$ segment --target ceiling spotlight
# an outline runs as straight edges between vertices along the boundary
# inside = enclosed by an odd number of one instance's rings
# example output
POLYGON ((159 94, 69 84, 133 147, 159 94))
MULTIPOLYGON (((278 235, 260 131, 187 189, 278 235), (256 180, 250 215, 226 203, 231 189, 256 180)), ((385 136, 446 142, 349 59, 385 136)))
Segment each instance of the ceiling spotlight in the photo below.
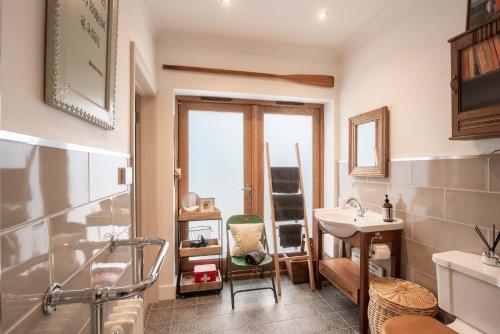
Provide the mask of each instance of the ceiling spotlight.
POLYGON ((325 20, 328 16, 328 12, 325 10, 321 10, 318 14, 318 19, 321 20, 325 20))
POLYGON ((220 0, 222 4, 226 6, 231 4, 231 0, 220 0))

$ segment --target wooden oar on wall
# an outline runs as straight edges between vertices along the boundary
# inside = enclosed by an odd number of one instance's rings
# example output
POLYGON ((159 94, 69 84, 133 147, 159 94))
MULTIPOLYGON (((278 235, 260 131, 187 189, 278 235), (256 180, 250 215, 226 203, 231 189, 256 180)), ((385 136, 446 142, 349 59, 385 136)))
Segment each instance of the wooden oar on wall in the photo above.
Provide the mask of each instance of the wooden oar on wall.
POLYGON ((163 69, 171 70, 184 71, 207 73, 218 74, 233 75, 253 77, 264 78, 275 78, 287 80, 292 82, 324 87, 334 87, 334 77, 326 75, 299 74, 283 75, 269 73, 253 72, 233 70, 210 68, 196 67, 172 65, 163 65, 163 69))

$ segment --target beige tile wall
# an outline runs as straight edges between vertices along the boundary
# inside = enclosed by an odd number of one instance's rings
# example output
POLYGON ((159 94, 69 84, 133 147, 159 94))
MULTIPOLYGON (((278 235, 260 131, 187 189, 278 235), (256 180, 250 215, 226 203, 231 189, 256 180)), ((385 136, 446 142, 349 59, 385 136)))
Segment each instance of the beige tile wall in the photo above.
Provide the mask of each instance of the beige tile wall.
POLYGON ((339 194, 340 198, 355 197, 372 210, 378 211, 383 203, 384 195, 388 194, 394 206, 396 216, 405 220, 407 224, 403 233, 402 254, 402 276, 420 284, 436 292, 435 266, 431 259, 434 252, 457 250, 479 254, 484 250, 484 245, 474 231, 474 225, 478 225, 491 241, 493 235, 491 226, 495 223, 500 230, 500 155, 488 157, 473 157, 461 159, 449 159, 398 161, 390 161, 389 178, 349 177, 347 163, 339 162, 339 194))
POLYGON ((126 281, 130 274, 131 253, 126 247, 111 255, 107 247, 111 236, 117 235, 121 238, 128 238, 131 232, 131 198, 128 186, 118 185, 118 168, 128 166, 128 157, 57 149, 4 140, 0 140, 0 212, 1 272, 1 307, 2 311, 1 332, 6 334, 47 333, 89 333, 90 307, 83 305, 63 305, 53 315, 47 316, 42 313, 41 300, 49 284, 58 282, 68 289, 87 288, 98 284, 113 285, 119 280, 126 281))

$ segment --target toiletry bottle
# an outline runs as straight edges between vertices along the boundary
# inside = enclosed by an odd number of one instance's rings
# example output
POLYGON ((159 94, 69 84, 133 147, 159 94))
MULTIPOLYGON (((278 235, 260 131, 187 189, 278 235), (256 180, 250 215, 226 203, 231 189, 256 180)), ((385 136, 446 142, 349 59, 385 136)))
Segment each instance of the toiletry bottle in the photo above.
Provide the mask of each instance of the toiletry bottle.
POLYGON ((386 198, 382 208, 382 214, 384 222, 393 222, 393 207, 388 198, 388 196, 386 193, 386 198))

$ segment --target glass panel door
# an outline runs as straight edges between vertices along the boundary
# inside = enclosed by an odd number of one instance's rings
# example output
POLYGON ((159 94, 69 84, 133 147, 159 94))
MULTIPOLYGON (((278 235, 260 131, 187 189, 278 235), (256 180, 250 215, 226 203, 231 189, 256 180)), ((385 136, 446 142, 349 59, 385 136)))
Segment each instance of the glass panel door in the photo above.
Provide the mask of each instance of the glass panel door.
MULTIPOLYGON (((231 215, 247 214, 247 194, 251 188, 250 182, 245 180, 245 171, 251 164, 251 157, 246 157, 245 150, 246 139, 245 132, 245 118, 249 116, 246 109, 242 109, 237 106, 230 108, 222 105, 218 111, 217 105, 207 104, 190 106, 183 112, 188 115, 180 115, 188 134, 183 137, 187 142, 187 146, 183 151, 187 158, 184 163, 179 195, 182 201, 182 193, 195 192, 202 198, 214 198, 216 207, 221 211, 224 224, 231 215)), ((217 221, 194 221, 189 223, 189 229, 210 227, 211 238, 218 238, 217 221)), ((222 236, 223 254, 226 255, 225 226, 222 226, 222 236)), ((190 238, 189 232, 184 238, 190 238)))
MULTIPOLYGON (((297 166, 297 162, 295 146, 298 142, 301 156, 303 180, 304 184, 304 193, 308 218, 310 237, 312 232, 313 202, 313 115, 307 115, 287 114, 269 113, 264 113, 264 142, 268 142, 270 146, 270 154, 271 166, 278 167, 288 167, 297 166)), ((269 193, 269 187, 267 173, 265 173, 264 180, 264 218, 266 229, 270 242, 270 249, 274 250, 272 239, 272 234, 271 211, 269 193)), ((278 243, 278 251, 283 252, 284 250, 278 243)), ((286 249, 287 252, 294 251, 293 249, 286 249)))

